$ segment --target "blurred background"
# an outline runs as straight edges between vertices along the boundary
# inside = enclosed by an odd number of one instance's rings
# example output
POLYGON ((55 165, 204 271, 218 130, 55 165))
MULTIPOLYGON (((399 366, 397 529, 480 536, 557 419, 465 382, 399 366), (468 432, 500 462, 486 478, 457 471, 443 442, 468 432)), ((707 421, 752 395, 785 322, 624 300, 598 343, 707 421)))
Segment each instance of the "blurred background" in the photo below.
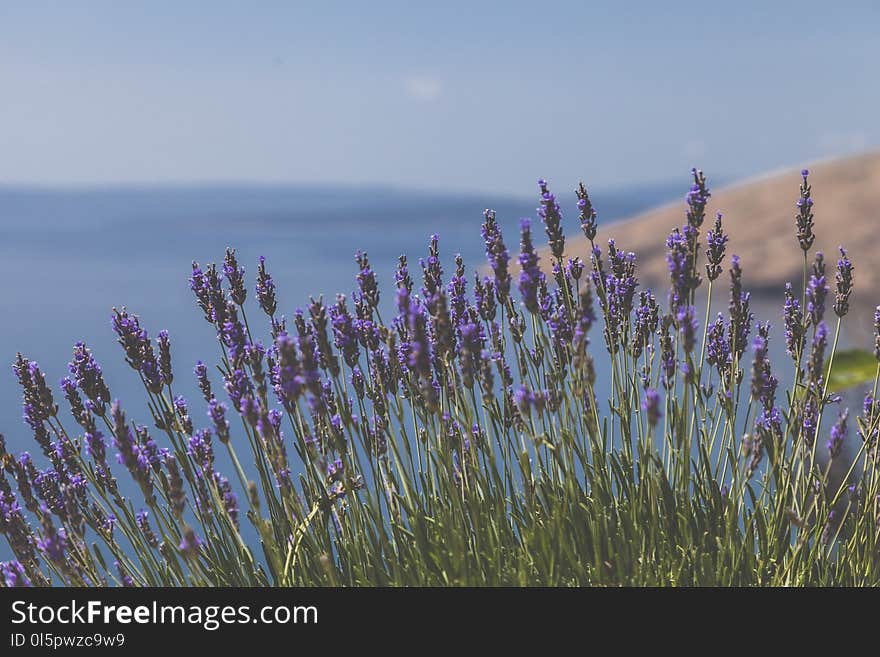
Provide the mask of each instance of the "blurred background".
MULTIPOLYGON (((197 358, 216 362, 218 347, 187 286, 191 260, 221 261, 225 246, 235 246, 252 284, 258 256, 265 255, 278 287, 281 312, 289 316, 313 294, 350 293, 355 281, 354 250, 367 249, 388 293, 397 255, 407 253, 415 270, 431 233, 438 233, 447 272, 455 253, 463 253, 470 272, 484 260, 479 232, 483 208, 494 207, 515 255, 519 216, 535 216, 538 177, 547 178, 564 207, 569 233, 578 233, 573 190, 579 179, 589 185, 602 225, 675 201, 682 207, 692 165, 704 168, 713 187, 739 183, 739 199, 751 199, 748 185, 773 171, 794 169, 833 156, 822 172, 880 146, 879 10, 876 2, 511 2, 377 3, 113 2, 44 3, 0 1, 0 332, 0 428, 13 452, 36 449, 21 419, 20 396, 10 367, 18 351, 39 362, 53 384, 65 374, 74 341, 85 340, 103 366, 111 391, 141 423, 147 423, 136 374, 126 368, 110 327, 111 307, 127 305, 154 337, 161 328, 171 331, 177 390, 191 399, 197 424, 206 424, 190 372, 197 358)), ((760 198, 792 225, 798 176, 760 198)), ((871 202, 862 213, 825 219, 844 232, 854 221, 874 222, 871 202)), ((760 221, 764 206, 737 205, 740 215, 760 221)), ((817 210, 835 191, 816 189, 817 210)), ((858 184, 856 190, 877 195, 878 184, 858 184)), ((856 173, 880 164, 869 156, 856 173)), ((836 192, 844 210, 853 195, 836 192)), ((747 238, 735 248, 747 253, 747 238)))

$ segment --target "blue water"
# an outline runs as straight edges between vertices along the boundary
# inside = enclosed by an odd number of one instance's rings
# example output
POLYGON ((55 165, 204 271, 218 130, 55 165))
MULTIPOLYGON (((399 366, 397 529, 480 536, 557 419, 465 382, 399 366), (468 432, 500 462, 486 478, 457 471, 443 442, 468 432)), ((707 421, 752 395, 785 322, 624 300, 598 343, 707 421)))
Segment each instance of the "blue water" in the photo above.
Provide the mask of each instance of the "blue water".
MULTIPOLYGON (((332 298, 338 291, 349 295, 355 284, 354 251, 367 250, 386 294, 393 289, 392 274, 399 254, 408 254, 411 274, 418 280, 418 258, 425 255, 429 234, 438 233, 445 270, 452 271, 454 253, 462 253, 470 272, 485 259, 479 231, 484 208, 495 208, 512 255, 517 251, 519 217, 534 216, 536 200, 401 192, 389 189, 294 186, 207 186, 70 190, 0 187, 0 305, 0 428, 12 453, 29 450, 41 468, 46 466, 21 417, 21 397, 11 367, 17 351, 38 362, 53 385, 66 374, 74 342, 85 340, 102 366, 111 391, 134 420, 149 425, 140 381, 124 362, 110 325, 111 308, 124 306, 138 314, 152 337, 165 328, 172 334, 175 392, 187 397, 196 427, 208 424, 191 372, 196 361, 217 362, 218 348, 213 328, 204 320, 187 285, 192 260, 221 262, 226 246, 234 246, 247 271, 251 296, 257 257, 264 255, 278 288, 279 311, 289 316, 313 294, 332 298)), ((592 194, 602 222, 612 221, 679 197, 682 185, 657 185, 592 194)), ((569 232, 578 232, 573 194, 563 195, 569 232)), ((60 394, 55 391, 69 429, 74 427, 60 394)), ((0 559, 10 556, 5 541, 0 540, 0 559)), ((251 321, 262 316, 252 304, 251 321)), ((262 326, 263 339, 268 341, 268 327, 262 326)))

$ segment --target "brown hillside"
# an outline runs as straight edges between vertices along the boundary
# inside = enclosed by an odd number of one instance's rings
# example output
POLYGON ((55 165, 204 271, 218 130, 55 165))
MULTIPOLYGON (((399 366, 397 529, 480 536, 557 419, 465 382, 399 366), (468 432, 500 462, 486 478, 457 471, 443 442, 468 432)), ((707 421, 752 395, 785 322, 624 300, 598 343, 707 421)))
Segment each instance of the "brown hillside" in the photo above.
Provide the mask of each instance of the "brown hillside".
MULTIPOLYGON (((729 254, 734 253, 741 257, 746 287, 761 296, 780 294, 785 282, 791 281, 800 289, 803 257, 795 236, 795 215, 801 177, 799 167, 713 191, 702 232, 704 236, 717 211, 723 212, 725 230, 731 235, 724 265, 729 267, 729 254)), ((816 242, 813 249, 825 251, 829 272, 829 286, 833 286, 839 244, 846 247, 855 266, 854 308, 860 316, 860 324, 880 301, 880 224, 880 152, 822 162, 809 166, 814 204, 816 242)), ((614 237, 618 248, 638 254, 640 283, 659 291, 667 289, 667 269, 665 259, 665 238, 675 226, 681 226, 685 220, 684 194, 687 181, 683 181, 682 200, 621 222, 603 226, 600 206, 598 242, 603 248, 609 237, 614 237)), ((566 241, 566 254, 588 256, 588 242, 581 234, 566 241)), ((549 252, 545 247, 541 252, 541 262, 549 268, 549 252)), ((568 211, 566 218, 570 229, 574 211, 568 211)), ((705 247, 705 238, 701 237, 701 252, 705 247)), ((727 281, 726 273, 719 281, 727 281)))

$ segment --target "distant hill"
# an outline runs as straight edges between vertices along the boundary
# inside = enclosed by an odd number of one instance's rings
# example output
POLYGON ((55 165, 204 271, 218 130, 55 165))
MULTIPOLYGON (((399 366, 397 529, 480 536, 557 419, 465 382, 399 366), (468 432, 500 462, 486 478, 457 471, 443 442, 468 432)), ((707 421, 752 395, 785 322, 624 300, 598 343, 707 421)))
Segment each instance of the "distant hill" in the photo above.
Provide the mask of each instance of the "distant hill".
MULTIPOLYGON (((772 296, 780 300, 785 281, 791 281, 799 289, 802 276, 802 253, 795 237, 795 217, 801 176, 799 168, 767 174, 741 183, 714 190, 708 206, 706 223, 713 221, 716 211, 722 211, 724 226, 730 236, 725 264, 729 266, 729 253, 739 254, 742 262, 746 287, 759 296, 772 296)), ((814 206, 816 242, 813 249, 825 251, 832 291, 839 244, 847 249, 855 266, 855 287, 853 309, 859 316, 860 325, 880 302, 880 152, 808 164, 814 206)), ((681 200, 618 222, 602 224, 602 208, 597 204, 600 222, 597 243, 603 246, 611 236, 619 248, 637 253, 640 283, 656 290, 667 290, 668 273, 665 257, 665 238, 673 228, 685 222, 684 184, 681 200)), ((588 255, 588 242, 581 234, 566 241, 567 255, 588 255)), ((549 268, 549 251, 545 248, 541 253, 542 264, 549 268)), ((704 224, 703 235, 709 226, 704 224)))

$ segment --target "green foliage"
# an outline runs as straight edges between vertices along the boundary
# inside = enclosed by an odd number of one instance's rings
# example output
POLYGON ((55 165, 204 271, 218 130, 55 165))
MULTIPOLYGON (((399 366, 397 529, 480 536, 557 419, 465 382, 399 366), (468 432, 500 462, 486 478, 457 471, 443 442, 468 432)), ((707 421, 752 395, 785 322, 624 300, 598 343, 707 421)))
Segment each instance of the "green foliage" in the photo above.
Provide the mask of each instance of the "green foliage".
POLYGON ((871 352, 859 349, 845 349, 836 352, 829 382, 829 388, 836 390, 843 390, 873 381, 877 370, 877 360, 871 352))

